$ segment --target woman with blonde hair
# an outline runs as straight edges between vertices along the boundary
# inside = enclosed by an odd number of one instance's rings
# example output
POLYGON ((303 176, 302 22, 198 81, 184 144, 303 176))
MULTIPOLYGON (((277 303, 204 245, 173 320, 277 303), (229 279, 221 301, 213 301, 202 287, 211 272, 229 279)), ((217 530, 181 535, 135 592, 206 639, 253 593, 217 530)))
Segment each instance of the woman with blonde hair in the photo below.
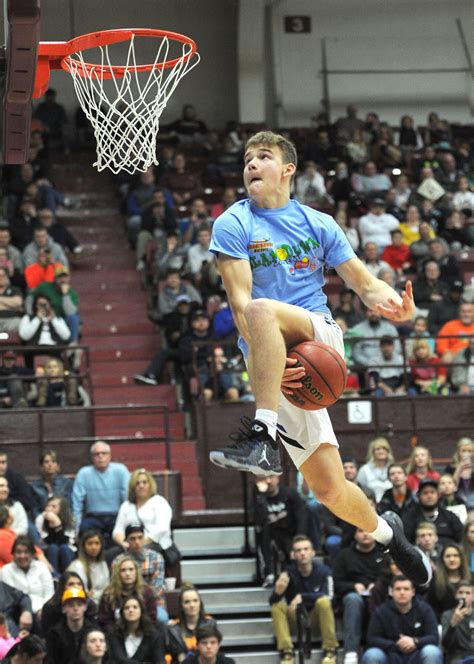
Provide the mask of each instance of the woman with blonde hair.
POLYGON ((441 365, 441 359, 434 355, 431 345, 427 339, 417 339, 412 343, 409 361, 410 367, 410 379, 411 385, 408 391, 408 395, 427 394, 437 394, 446 390, 447 372, 445 366, 441 365))
POLYGON ((377 504, 386 490, 392 488, 392 484, 388 478, 388 468, 394 459, 391 447, 389 441, 383 437, 378 437, 369 444, 367 456, 367 463, 360 468, 357 477, 357 482, 361 487, 371 489, 375 494, 377 504))
POLYGON ((164 555, 166 561, 171 564, 179 560, 179 553, 173 543, 171 533, 172 508, 166 499, 157 493, 156 483, 150 472, 142 467, 132 472, 129 483, 128 500, 124 501, 120 507, 112 535, 116 543, 125 550, 129 547, 125 539, 125 530, 127 526, 138 523, 143 524, 146 544, 164 555), (168 559, 172 551, 177 552, 178 559, 174 561, 168 559))
POLYGON ((420 446, 415 446, 409 458, 406 471, 407 471, 407 486, 412 492, 416 493, 418 489, 421 480, 428 478, 438 482, 440 478, 440 473, 434 470, 432 457, 430 452, 426 447, 420 446))
POLYGON ((458 441, 456 447, 456 451, 452 459, 452 463, 446 467, 445 472, 452 474, 457 486, 456 496, 460 498, 466 503, 468 510, 474 509, 474 476, 473 472, 474 456, 474 441, 468 437, 461 437, 458 441))
POLYGON ((121 555, 113 564, 110 583, 103 592, 99 605, 98 614, 98 622, 103 628, 107 629, 115 624, 125 600, 131 597, 139 598, 143 603, 147 614, 152 623, 156 625, 156 600, 151 587, 144 582, 138 562, 131 555, 121 555))

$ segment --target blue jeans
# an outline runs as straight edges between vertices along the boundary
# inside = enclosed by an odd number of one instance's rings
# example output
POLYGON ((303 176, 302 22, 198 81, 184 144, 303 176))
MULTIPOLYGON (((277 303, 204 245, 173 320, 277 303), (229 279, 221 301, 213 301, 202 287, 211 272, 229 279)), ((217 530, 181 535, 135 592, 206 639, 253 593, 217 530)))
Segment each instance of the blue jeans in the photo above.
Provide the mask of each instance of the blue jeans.
POLYGON ((117 514, 99 513, 89 513, 83 517, 80 526, 80 534, 81 534, 88 530, 98 530, 103 534, 105 547, 106 549, 113 545, 112 538, 112 533, 116 519, 117 514))
POLYGON ((377 647, 372 647, 366 650, 362 658, 362 664, 387 664, 396 661, 403 662, 407 664, 443 664, 443 656, 439 647, 431 644, 423 647, 409 654, 397 653, 393 653, 393 656, 387 656, 384 651, 377 647))
POLYGON ((361 595, 354 591, 344 596, 343 601, 343 624, 345 637, 344 640, 344 648, 345 652, 357 652, 359 648, 362 631, 362 623, 366 607, 366 603, 361 595))
POLYGON ((77 313, 65 316, 66 322, 70 331, 70 337, 69 342, 74 342, 78 341, 80 329, 81 321, 80 315, 77 313))
POLYGON ((58 574, 62 574, 64 572, 75 557, 74 551, 66 544, 50 544, 45 551, 45 556, 58 574))

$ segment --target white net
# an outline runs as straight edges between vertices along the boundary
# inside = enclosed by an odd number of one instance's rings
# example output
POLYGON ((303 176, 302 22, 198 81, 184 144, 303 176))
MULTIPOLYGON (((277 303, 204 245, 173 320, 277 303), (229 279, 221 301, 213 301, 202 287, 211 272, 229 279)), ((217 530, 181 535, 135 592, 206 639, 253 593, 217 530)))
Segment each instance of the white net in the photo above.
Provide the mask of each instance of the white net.
POLYGON ((158 164, 156 153, 160 117, 169 99, 182 77, 199 63, 199 54, 189 57, 192 47, 188 44, 182 44, 182 53, 178 56, 176 64, 168 68, 158 66, 170 58, 170 38, 162 37, 154 63, 149 71, 137 71, 138 66, 135 50, 135 35, 132 35, 127 53, 123 76, 118 77, 113 72, 108 46, 99 46, 100 62, 96 65, 86 65, 82 52, 78 52, 66 59, 65 63, 71 74, 80 105, 93 127, 97 145, 97 160, 93 165, 100 171, 109 168, 114 174, 124 170, 131 174, 137 171, 145 172, 150 166, 158 164), (104 78, 104 71, 113 73, 111 79, 104 78))

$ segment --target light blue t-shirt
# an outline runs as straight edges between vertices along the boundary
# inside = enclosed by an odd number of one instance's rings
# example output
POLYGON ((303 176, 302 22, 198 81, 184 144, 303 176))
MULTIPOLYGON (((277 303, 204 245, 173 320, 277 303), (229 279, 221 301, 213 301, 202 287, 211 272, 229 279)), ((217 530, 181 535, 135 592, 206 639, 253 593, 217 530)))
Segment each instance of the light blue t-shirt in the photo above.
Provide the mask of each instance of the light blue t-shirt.
POLYGON ((332 217, 301 204, 292 198, 285 207, 274 209, 259 208, 246 199, 233 205, 217 218, 213 225, 210 251, 216 254, 221 253, 240 259, 249 260, 252 271, 252 298, 268 298, 299 306, 307 310, 330 313, 326 297, 322 289, 325 283, 323 269, 333 268, 354 257, 354 253, 344 233, 332 217))

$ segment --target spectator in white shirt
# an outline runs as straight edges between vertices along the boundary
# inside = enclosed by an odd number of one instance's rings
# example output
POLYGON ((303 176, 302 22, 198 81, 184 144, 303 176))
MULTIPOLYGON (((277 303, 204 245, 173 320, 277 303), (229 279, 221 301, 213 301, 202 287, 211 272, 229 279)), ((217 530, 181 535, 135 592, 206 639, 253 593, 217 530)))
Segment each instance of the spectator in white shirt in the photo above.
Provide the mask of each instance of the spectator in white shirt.
POLYGON ((209 247, 211 238, 211 231, 208 224, 204 224, 199 227, 197 234, 197 243, 191 246, 188 252, 188 265, 196 286, 199 286, 200 280, 200 273, 204 263, 213 262, 214 258, 213 254, 209 251, 209 247))
POLYGON ((313 206, 325 199, 326 195, 326 189, 323 176, 318 172, 316 163, 313 161, 306 161, 303 165, 303 173, 296 178, 296 182, 295 193, 298 200, 304 205, 313 206))
POLYGON ((369 205, 369 213, 361 217, 359 221, 359 232, 361 237, 362 245, 364 245, 368 242, 374 242, 378 247, 380 253, 386 248, 385 247, 391 244, 391 231, 399 228, 399 221, 392 215, 385 212, 385 201, 381 198, 374 198, 369 205))
POLYGON ((375 242, 367 242, 364 246, 364 250, 362 260, 367 269, 373 276, 378 278, 379 272, 384 269, 391 269, 389 264, 379 258, 379 248, 375 242))
POLYGON ((0 571, 0 579, 5 583, 23 592, 31 598, 33 614, 39 619, 43 605, 54 595, 54 587, 52 575, 45 563, 35 559, 35 549, 32 540, 26 536, 19 536, 15 541, 12 552, 14 558, 13 562, 7 564, 2 567, 0 571))
POLYGON ((469 216, 474 216, 474 192, 470 190, 468 177, 463 176, 459 178, 457 190, 453 197, 453 206, 456 211, 463 211, 469 216))
POLYGON ((5 477, 0 477, 0 505, 3 505, 7 506, 13 521, 9 527, 18 535, 26 535, 28 531, 28 521, 27 514, 22 504, 18 501, 14 501, 10 499, 10 493, 8 481, 5 477))
MULTIPOLYGON (((21 319, 19 329, 19 333, 20 339, 28 345, 33 346, 42 346, 51 347, 68 343, 71 334, 68 326, 65 320, 55 314, 48 296, 40 294, 35 297, 33 304, 33 315, 25 314, 21 319)), ((25 353, 25 365, 29 368, 33 368, 33 359, 35 351, 25 353)))
POLYGON ((116 543, 126 550, 128 546, 125 540, 125 530, 128 525, 139 523, 145 527, 145 543, 153 548, 156 543, 164 551, 172 545, 171 530, 172 510, 167 500, 162 496, 157 494, 156 482, 149 472, 142 468, 134 471, 130 478, 128 499, 121 505, 112 535, 116 543))

